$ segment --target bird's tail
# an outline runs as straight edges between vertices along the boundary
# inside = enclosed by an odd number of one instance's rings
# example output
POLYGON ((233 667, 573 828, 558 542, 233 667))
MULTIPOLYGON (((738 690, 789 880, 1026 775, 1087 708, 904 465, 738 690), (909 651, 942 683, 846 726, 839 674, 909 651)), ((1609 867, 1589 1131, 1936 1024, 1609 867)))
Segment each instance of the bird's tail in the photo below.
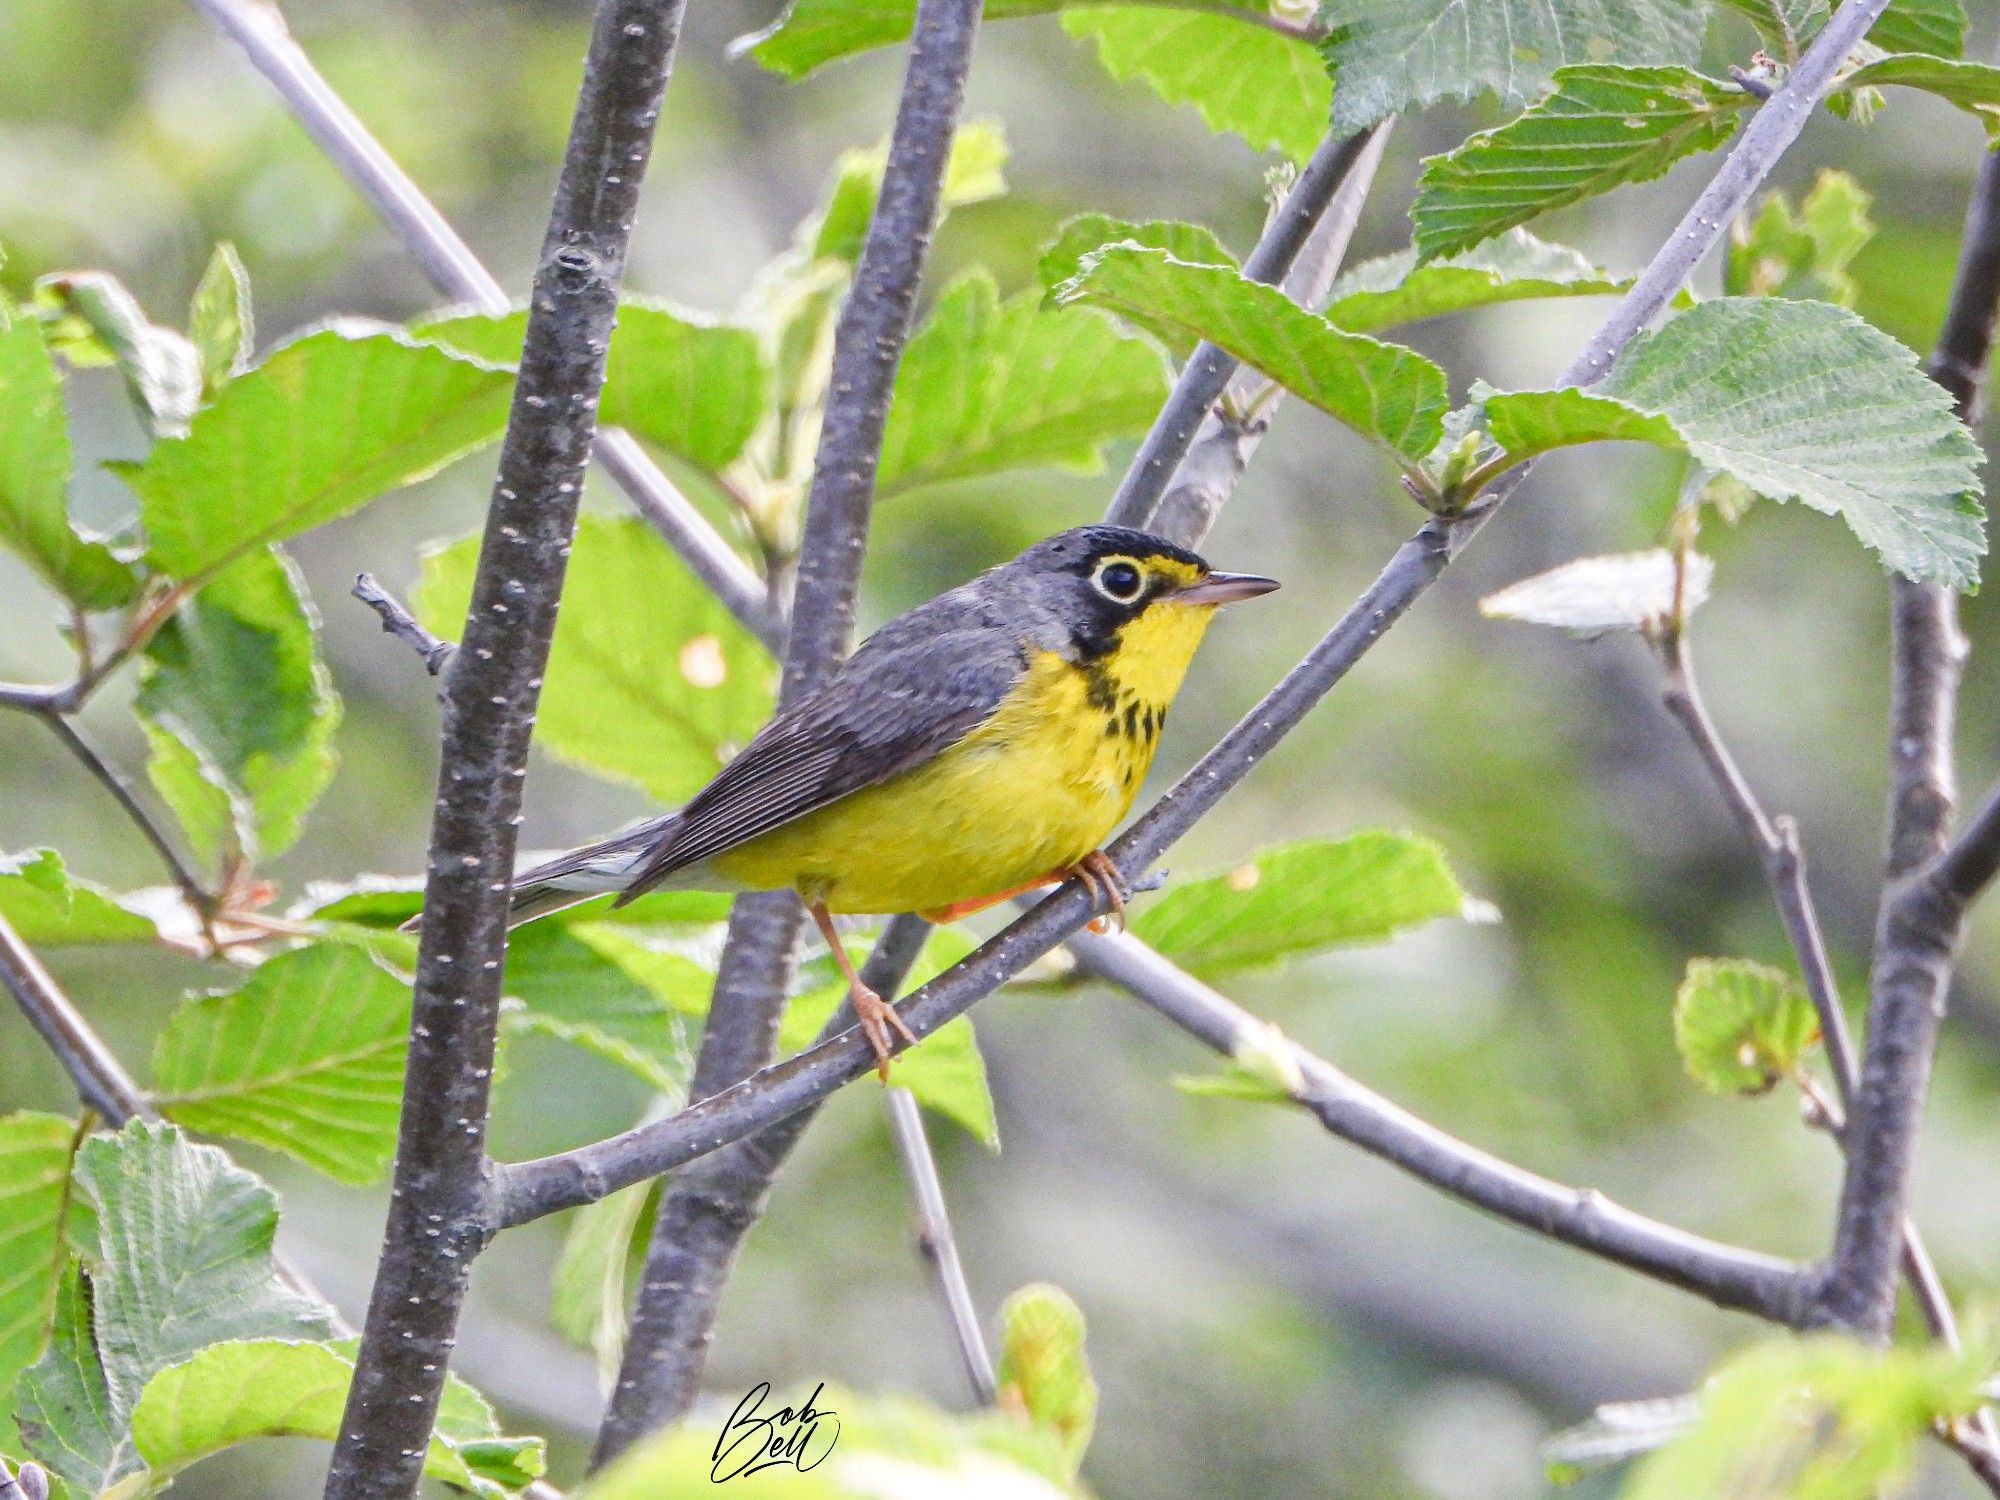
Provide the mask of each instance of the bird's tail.
MULTIPOLYGON (((515 875, 507 919, 509 929, 607 893, 622 891, 649 850, 670 833, 679 813, 653 818, 600 842, 576 848, 515 875)), ((401 926, 404 931, 419 931, 422 921, 421 912, 401 926)))

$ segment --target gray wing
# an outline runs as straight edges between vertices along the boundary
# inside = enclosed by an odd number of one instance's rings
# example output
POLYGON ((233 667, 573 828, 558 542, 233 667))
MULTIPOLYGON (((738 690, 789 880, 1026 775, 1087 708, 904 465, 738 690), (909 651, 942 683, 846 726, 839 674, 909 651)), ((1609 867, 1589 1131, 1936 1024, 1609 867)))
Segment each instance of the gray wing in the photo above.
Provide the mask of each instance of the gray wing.
POLYGON ((989 717, 1025 671, 1027 657, 1015 633, 983 620, 936 620, 937 631, 922 629, 920 618, 906 617, 873 638, 819 689, 776 715, 726 767, 682 809, 653 852, 636 871, 619 904, 636 897, 680 869, 722 853, 847 795, 925 762, 965 736, 989 717))

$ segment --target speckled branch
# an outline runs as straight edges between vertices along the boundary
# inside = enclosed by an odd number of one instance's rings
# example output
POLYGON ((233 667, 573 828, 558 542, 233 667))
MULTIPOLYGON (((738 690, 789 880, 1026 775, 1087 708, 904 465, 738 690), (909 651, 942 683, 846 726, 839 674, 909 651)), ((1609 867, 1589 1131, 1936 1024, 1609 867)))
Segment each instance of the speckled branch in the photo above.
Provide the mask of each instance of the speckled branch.
POLYGON ((580 95, 530 302, 525 343, 458 661, 444 686, 442 740, 393 1191, 355 1374, 325 1487, 326 1500, 401 1500, 415 1492, 455 1338, 471 1262, 485 1241, 488 1195, 484 1149, 521 786, 576 519, 633 217, 678 33, 682 0, 602 0, 596 13, 580 95))
MULTIPOLYGON (((979 0, 921 0, 877 202, 835 330, 828 394, 806 508, 780 702, 792 701, 825 680, 849 648, 887 414, 937 220, 980 12, 979 0)), ((677 1175, 662 1195, 618 1378, 597 1440, 596 1462, 606 1462, 644 1433, 683 1413, 697 1392, 721 1295, 744 1237, 759 1216, 779 1157, 713 1161, 677 1175)), ((690 1093, 705 1098, 750 1075, 773 1056, 803 914, 795 894, 778 890, 739 897, 733 910, 690 1093)))

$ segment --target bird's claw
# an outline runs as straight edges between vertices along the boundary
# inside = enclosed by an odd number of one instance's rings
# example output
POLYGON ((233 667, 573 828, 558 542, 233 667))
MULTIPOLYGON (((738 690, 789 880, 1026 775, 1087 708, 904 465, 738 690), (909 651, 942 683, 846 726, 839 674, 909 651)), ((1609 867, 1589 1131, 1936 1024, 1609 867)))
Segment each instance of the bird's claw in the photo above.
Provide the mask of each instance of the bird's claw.
POLYGON ((1089 931, 1100 934, 1112 932, 1114 923, 1117 931, 1127 931, 1127 903, 1130 893, 1129 884, 1114 860, 1102 850, 1094 850, 1074 866, 1072 872, 1089 892, 1094 905, 1104 909, 1089 924, 1089 931))
POLYGON ((851 988, 850 997, 860 1025, 876 1057, 878 1075, 885 1082, 889 1081, 891 1061, 895 1054, 895 1047, 890 1035, 892 1030, 911 1046, 919 1040, 892 1004, 870 988, 857 984, 851 988))

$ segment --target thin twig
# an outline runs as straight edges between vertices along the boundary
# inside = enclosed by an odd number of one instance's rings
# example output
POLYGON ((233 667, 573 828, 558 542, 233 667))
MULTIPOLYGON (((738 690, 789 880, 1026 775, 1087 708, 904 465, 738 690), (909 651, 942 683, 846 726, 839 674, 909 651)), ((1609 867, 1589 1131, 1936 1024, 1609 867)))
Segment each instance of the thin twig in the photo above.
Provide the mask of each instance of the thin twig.
MULTIPOLYGON (((828 390, 808 495, 779 703, 791 703, 826 679, 849 647, 889 403, 937 220, 980 12, 980 0, 920 0, 881 186, 851 284, 836 323, 828 390)), ((768 1190, 770 1177, 729 1167, 685 1173, 663 1193, 617 1383, 598 1437, 596 1462, 607 1461, 644 1433, 684 1413, 698 1386, 722 1285, 768 1190)), ((780 890, 738 898, 732 917, 691 1091, 700 1098, 746 1078, 771 1059, 803 913, 796 894, 780 890)))
POLYGON ((68 1074, 82 1102, 115 1127, 132 1118, 157 1118, 147 1098, 110 1050, 74 1006, 4 915, 0 915, 0 978, 27 1019, 68 1074))
MULTIPOLYGON (((495 314, 511 307, 503 288, 433 205, 323 77, 288 32, 278 7, 263 0, 191 0, 218 28, 236 42, 339 171, 376 212, 432 282, 446 297, 495 314)), ((625 491, 639 512, 680 555, 694 573, 756 633, 774 648, 782 638, 782 624, 769 612, 763 582, 680 491, 630 434, 609 428, 597 434, 593 454, 605 473, 625 491)))
MULTIPOLYGON (((1143 441, 1107 511, 1108 522, 1144 528, 1185 454, 1240 365, 1234 357, 1206 342, 1199 344, 1183 366, 1165 406, 1143 441)), ((1334 196, 1380 127, 1347 137, 1327 136, 1316 150, 1243 267, 1250 279, 1276 284, 1283 280, 1334 196)))
POLYGON ((679 31, 681 0, 601 0, 594 21, 582 86, 530 301, 524 347, 463 637, 465 651, 444 685, 442 742, 397 1154, 388 1221, 353 1379, 326 1484, 326 1500, 403 1500, 418 1484, 474 1255, 484 1245, 487 1195, 485 1140, 522 780, 569 554, 637 199, 679 31))
POLYGON ((958 1252, 944 1194, 920 1107, 914 1095, 904 1088, 891 1086, 885 1093, 893 1135, 905 1174, 912 1186, 917 1218, 918 1243, 947 1316, 975 1399, 984 1406, 997 1400, 997 1377, 958 1252))
POLYGON ((439 677, 456 654, 456 644, 439 638, 425 629, 410 611, 379 585, 372 575, 364 571, 357 575, 351 593, 380 617, 383 630, 408 645, 416 652, 430 676, 439 677))
MULTIPOLYGON (((1896 1275, 1913 1161, 1934 1050, 1960 942, 1970 893, 1964 852, 1946 848, 1956 799, 1952 738, 1958 685, 1966 649, 1951 590, 1898 578, 1893 581, 1888 872, 1878 916, 1866 1051, 1845 1137, 1848 1148, 1834 1243, 1819 1300, 1823 1317, 1872 1338, 1887 1339, 1893 1319, 1896 1275)), ((1961 419, 1976 423, 2000 299, 2000 159, 1984 156, 1967 213, 1958 268, 1930 373, 1951 394, 1961 419)))
POLYGON ((52 711, 35 714, 118 803, 160 857, 173 882, 196 917, 206 924, 216 911, 216 901, 204 887, 197 873, 164 829, 140 801, 127 779, 106 761, 64 714, 52 711))

